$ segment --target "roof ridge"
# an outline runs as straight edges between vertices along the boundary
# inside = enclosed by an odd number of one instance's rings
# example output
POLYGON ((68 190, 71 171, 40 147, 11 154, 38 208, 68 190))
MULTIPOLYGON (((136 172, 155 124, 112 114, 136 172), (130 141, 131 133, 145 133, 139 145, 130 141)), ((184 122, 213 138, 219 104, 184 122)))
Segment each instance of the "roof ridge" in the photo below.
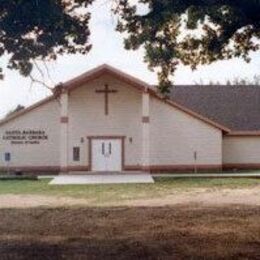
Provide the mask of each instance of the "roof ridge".
MULTIPOLYGON (((102 64, 82 74, 77 77, 64 83, 62 83, 62 87, 69 91, 79 86, 82 86, 83 84, 100 76, 104 73, 109 72, 113 76, 123 81, 141 91, 148 91, 159 99, 193 116, 198 119, 203 121, 213 126, 226 132, 231 132, 230 128, 228 122, 219 120, 218 121, 216 117, 212 117, 206 113, 203 113, 203 111, 197 110, 193 107, 187 104, 182 102, 174 95, 174 91, 171 93, 170 98, 167 99, 160 94, 153 86, 141 80, 107 64, 102 64)), ((29 111, 57 97, 56 95, 52 95, 22 110, 7 118, 0 121, 0 125, 1 125, 19 116, 24 114, 29 111)), ((189 85, 193 87, 194 90, 197 85, 189 85)), ((208 104, 206 108, 208 110, 208 104)), ((185 86, 184 84, 180 86, 185 86)), ((209 86, 214 86, 213 84, 209 86)), ((184 98, 187 99, 187 97, 184 98)))

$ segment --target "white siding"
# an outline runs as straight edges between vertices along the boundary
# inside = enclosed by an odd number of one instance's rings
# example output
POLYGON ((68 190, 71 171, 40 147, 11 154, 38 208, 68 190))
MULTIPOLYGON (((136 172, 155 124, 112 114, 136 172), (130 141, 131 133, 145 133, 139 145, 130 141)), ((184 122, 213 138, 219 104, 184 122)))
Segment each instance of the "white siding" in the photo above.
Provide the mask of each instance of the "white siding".
POLYGON ((126 136, 125 143, 125 166, 141 165, 141 121, 142 117, 141 104, 141 93, 134 88, 109 76, 104 75, 98 79, 92 81, 86 85, 76 89, 70 93, 69 100, 69 165, 76 166, 85 166, 89 165, 88 158, 88 143, 87 136, 113 136, 117 135, 122 136, 126 136), (104 94, 96 93, 96 89, 104 89, 104 84, 108 84, 110 89, 118 90, 118 93, 109 94, 109 115, 106 116, 104 112, 104 94), (73 146, 79 146, 81 149, 81 157, 79 162, 73 162, 72 157, 72 152, 73 146), (81 143, 81 138, 84 138, 84 143, 81 143), (128 140, 132 137, 132 143, 128 140))
POLYGON ((20 116, 1 126, 0 127, 0 167, 5 167, 4 154, 6 152, 10 152, 12 160, 11 161, 10 166, 15 167, 24 166, 22 167, 41 166, 59 166, 59 126, 60 122, 59 111, 59 105, 57 101, 51 101, 39 107, 32 110, 25 114, 20 116), (19 130, 38 130, 45 131, 46 135, 48 135, 48 141, 41 141, 40 144, 11 144, 11 142, 7 140, 3 140, 3 135, 4 137, 6 131, 19 130))
POLYGON ((151 98, 151 116, 150 120, 151 124, 151 134, 150 149, 151 147, 150 160, 152 165, 190 165, 194 164, 194 152, 197 151, 197 164, 204 165, 222 165, 222 131, 215 128, 159 100, 155 98, 151 98))
POLYGON ((224 164, 260 164, 260 137, 229 137, 225 136, 223 142, 223 160, 224 164))
MULTIPOLYGON (((74 90, 69 93, 68 110, 68 166, 75 166, 84 167, 89 166, 88 141, 87 136, 125 136, 125 166, 142 166, 142 92, 108 75, 104 75, 74 90), (117 93, 109 94, 109 115, 104 114, 104 94, 96 93, 96 89, 104 89, 104 84, 108 84, 110 89, 116 89, 117 93), (81 150, 79 163, 73 161, 72 151, 74 146, 79 146, 81 150)), ((150 164, 153 166, 194 165, 194 152, 197 152, 197 165, 221 166, 222 162, 222 131, 211 126, 151 96, 150 105, 150 164)), ((12 145, 7 141, 1 140, 0 147, 0 167, 6 166, 3 157, 4 152, 11 152, 12 156, 11 166, 35 166, 60 166, 60 107, 58 102, 51 101, 7 123, 0 128, 1 138, 7 130, 27 129, 44 130, 48 136, 48 141, 37 145, 12 145)))

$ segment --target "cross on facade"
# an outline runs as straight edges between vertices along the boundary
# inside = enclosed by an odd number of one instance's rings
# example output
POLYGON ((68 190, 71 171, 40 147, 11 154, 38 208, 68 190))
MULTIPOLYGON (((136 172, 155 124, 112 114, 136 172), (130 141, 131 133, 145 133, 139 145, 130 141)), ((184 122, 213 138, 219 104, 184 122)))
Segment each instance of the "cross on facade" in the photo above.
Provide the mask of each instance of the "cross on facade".
POLYGON ((116 93, 119 91, 113 89, 109 89, 109 88, 108 84, 105 84, 105 88, 104 89, 96 90, 96 93, 104 93, 105 103, 105 115, 108 115, 109 113, 109 106, 108 108, 109 103, 108 105, 109 99, 109 94, 116 93))

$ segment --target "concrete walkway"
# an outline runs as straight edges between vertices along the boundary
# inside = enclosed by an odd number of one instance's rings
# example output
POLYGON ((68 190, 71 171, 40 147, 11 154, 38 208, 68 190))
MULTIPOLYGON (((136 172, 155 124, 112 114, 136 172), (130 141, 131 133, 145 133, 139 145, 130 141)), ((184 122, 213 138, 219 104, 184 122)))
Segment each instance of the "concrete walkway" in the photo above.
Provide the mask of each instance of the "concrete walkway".
POLYGON ((260 172, 246 172, 244 173, 196 173, 181 173, 177 174, 171 173, 168 174, 164 173, 152 174, 153 177, 161 177, 180 178, 260 178, 260 172))
POLYGON ((60 185, 85 184, 83 185, 90 184, 112 184, 133 183, 154 183, 154 181, 151 175, 147 174, 143 173, 145 174, 122 174, 112 175, 108 174, 90 175, 76 175, 72 176, 64 175, 56 176, 51 180, 49 184, 54 185, 60 185))

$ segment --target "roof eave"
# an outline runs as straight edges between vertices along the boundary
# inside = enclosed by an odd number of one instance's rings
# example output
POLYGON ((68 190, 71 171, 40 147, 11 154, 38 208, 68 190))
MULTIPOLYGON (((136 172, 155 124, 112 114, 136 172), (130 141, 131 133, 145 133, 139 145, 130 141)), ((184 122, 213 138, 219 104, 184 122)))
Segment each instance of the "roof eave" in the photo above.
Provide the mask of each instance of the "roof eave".
POLYGON ((234 137, 249 137, 260 136, 260 131, 256 130, 251 130, 253 131, 232 131, 225 136, 234 137))
POLYGON ((143 91, 151 87, 149 84, 137 78, 125 73, 106 64, 97 67, 85 73, 84 73, 77 77, 62 84, 65 90, 71 91, 77 88, 90 81, 98 78, 105 73, 107 73, 115 76, 125 82, 134 86, 138 89, 142 91, 143 91))
MULTIPOLYGON (((137 89, 143 92, 148 92, 157 98, 176 108, 214 127, 221 130, 225 133, 229 133, 232 131, 226 127, 199 114, 171 100, 166 98, 155 91, 150 84, 147 83, 121 71, 106 64, 97 67, 73 79, 61 84, 62 88, 62 91, 71 91, 80 86, 90 81, 99 77, 103 74, 108 73, 135 87, 137 89)), ((12 116, 0 121, 0 126, 14 119, 19 116, 24 114, 41 105, 57 97, 53 95, 23 110, 18 112, 12 116)))
POLYGON ((220 124, 205 117, 181 105, 176 102, 169 99, 159 94, 154 90, 153 89, 149 89, 150 94, 151 94, 156 97, 174 107, 204 122, 218 129, 223 131, 225 134, 231 132, 231 129, 228 128, 220 124))
POLYGON ((55 99, 56 98, 52 95, 48 97, 42 100, 41 100, 34 104, 15 113, 1 120, 0 121, 0 126, 1 126, 17 118, 18 117, 22 116, 22 115, 27 113, 39 107, 44 104, 49 102, 50 101, 55 99))

